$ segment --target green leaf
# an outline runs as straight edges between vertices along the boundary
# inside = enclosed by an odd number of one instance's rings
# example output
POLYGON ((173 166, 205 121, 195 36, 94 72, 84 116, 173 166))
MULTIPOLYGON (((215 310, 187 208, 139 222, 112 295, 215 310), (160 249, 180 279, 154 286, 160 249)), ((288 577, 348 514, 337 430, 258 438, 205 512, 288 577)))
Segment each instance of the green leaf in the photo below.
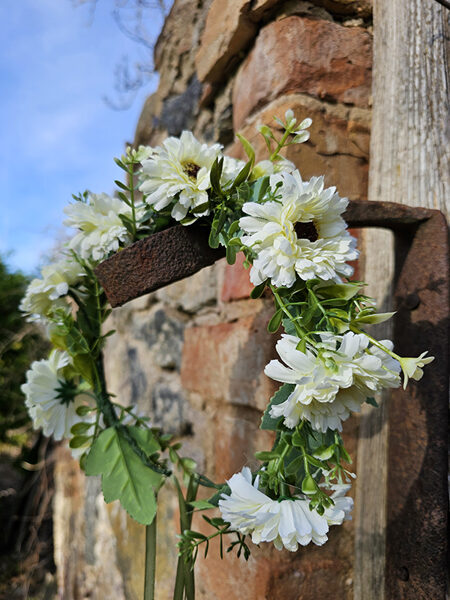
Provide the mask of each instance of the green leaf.
POLYGON ((333 456, 334 452, 334 445, 328 447, 322 446, 318 448, 318 449, 314 451, 313 456, 320 460, 324 461, 328 460, 333 456))
POLYGON ((386 313, 380 313, 364 316, 354 318, 354 322, 360 324, 360 323, 369 324, 377 324, 382 323, 386 321, 392 317, 396 312, 388 312, 386 313))
POLYGON ((256 299, 260 297, 264 292, 266 285, 267 281, 264 281, 264 282, 253 288, 250 294, 251 299, 256 299))
POLYGON ((296 447, 300 447, 305 446, 305 441, 303 437, 300 432, 296 430, 293 435, 292 438, 292 445, 296 447))
POLYGON ((209 238, 208 242, 210 247, 213 248, 218 248, 220 243, 219 238, 219 237, 213 223, 209 236, 209 238))
POLYGON ((251 170, 253 166, 253 161, 249 160, 241 170, 235 179, 232 184, 232 187, 237 187, 247 179, 251 170))
MULTIPOLYGON (((130 516, 140 523, 147 525, 152 522, 156 513, 156 505, 155 492, 161 485, 163 476, 144 465, 141 459, 133 450, 128 442, 117 429, 112 427, 103 431, 94 442, 86 461, 86 475, 102 475, 102 488, 105 500, 108 503, 118 499, 130 516)), ((150 431, 133 427, 128 427, 129 432, 144 452, 149 454, 160 448, 150 431)))
POLYGON ((367 397, 366 399, 366 403, 378 409, 379 405, 375 399, 374 397, 367 397))
POLYGON ((127 196, 122 192, 118 192, 117 195, 121 200, 129 206, 131 206, 131 203, 127 196))
POLYGON ((308 474, 303 480, 302 482, 301 489, 302 487, 302 492, 308 495, 311 495, 316 493, 318 488, 316 483, 312 477, 312 476, 308 474))
POLYGON ((114 160, 117 165, 122 169, 126 171, 128 171, 128 169, 125 165, 119 158, 115 157, 114 160))
POLYGON ((87 354, 79 354, 73 357, 72 362, 74 368, 83 378, 86 381, 93 387, 93 378, 92 361, 91 357, 87 354))
POLYGON ((267 330, 271 333, 275 333, 279 328, 280 327, 283 315, 283 311, 279 308, 274 314, 270 320, 267 326, 267 330))
POLYGON ((328 286, 318 288, 315 292, 319 295, 327 298, 336 298, 348 300, 355 296, 361 289, 363 287, 359 284, 351 283, 345 283, 341 284, 336 284, 328 286))
POLYGON ((230 226, 228 232, 229 237, 231 238, 239 229, 239 220, 235 220, 230 226))
POLYGON ((73 435, 77 435, 85 433, 92 427, 94 426, 94 423, 90 423, 80 422, 72 426, 73 427, 69 430, 73 435))
POLYGON ((211 168, 210 174, 210 178, 211 186, 213 190, 217 195, 221 196, 223 195, 220 183, 220 179, 222 174, 224 160, 223 156, 222 158, 217 157, 214 162, 211 168))
POLYGON ((294 475, 303 467, 304 463, 303 457, 302 456, 298 456, 293 460, 291 461, 286 465, 285 470, 286 475, 294 475))
POLYGON ((262 200, 270 184, 270 180, 268 176, 263 176, 265 177, 258 178, 254 183, 252 187, 252 193, 251 197, 249 201, 254 202, 260 203, 262 200))
POLYGON ((255 158, 255 151, 252 145, 245 137, 238 133, 236 135, 237 137, 240 141, 250 161, 254 164, 255 158))
POLYGON ((232 245, 228 245, 226 249, 226 257, 228 264, 232 265, 235 264, 237 251, 236 247, 232 245))
POLYGON ((267 407, 263 416, 260 428, 264 430, 269 430, 276 431, 283 419, 282 417, 275 419, 270 416, 270 410, 272 406, 281 404, 286 401, 289 396, 295 389, 295 384, 283 384, 280 388, 274 395, 271 399, 267 407))
POLYGON ((210 202, 208 201, 191 209, 194 214, 207 212, 206 211, 209 209, 210 202))
POLYGON ((76 410, 77 415, 82 416, 84 416, 91 412, 93 410, 91 407, 84 405, 80 405, 76 410))
POLYGON ((189 502, 189 505, 198 510, 205 510, 213 508, 215 508, 215 505, 205 500, 195 500, 197 501, 193 501, 189 502))
POLYGON ((87 436, 76 436, 71 439, 69 443, 70 448, 78 448, 83 446, 88 443, 91 438, 87 436))
POLYGON ((264 462, 279 458, 279 453, 275 451, 260 451, 255 453, 255 457, 262 462, 264 462))
POLYGON ((119 180, 114 180, 115 185, 121 189, 127 191, 129 191, 129 187, 125 184, 119 180))

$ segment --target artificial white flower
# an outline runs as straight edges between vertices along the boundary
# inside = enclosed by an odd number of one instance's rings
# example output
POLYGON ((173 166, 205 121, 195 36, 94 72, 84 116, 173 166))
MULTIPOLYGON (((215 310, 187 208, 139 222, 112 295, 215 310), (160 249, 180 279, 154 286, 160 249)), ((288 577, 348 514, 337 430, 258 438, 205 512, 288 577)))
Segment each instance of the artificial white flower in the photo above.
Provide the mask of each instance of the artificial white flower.
POLYGON ((83 271, 79 264, 75 261, 68 258, 56 263, 43 267, 41 273, 43 279, 32 279, 20 304, 19 309, 28 315, 28 320, 46 322, 46 317, 51 312, 57 308, 62 308, 66 310, 70 310, 70 305, 61 298, 67 294, 70 286, 74 285, 80 280, 83 275, 83 271))
POLYGON ((243 211, 248 215, 239 219, 240 226, 248 235, 242 237, 242 243, 255 251, 257 256, 253 263, 250 278, 255 287, 269 278, 276 287, 284 286, 291 287, 298 276, 304 280, 315 278, 340 282, 342 276, 350 276, 354 271, 346 262, 357 258, 358 254, 355 248, 355 242, 346 229, 346 224, 341 216, 349 201, 345 198, 340 198, 334 188, 324 188, 323 177, 313 177, 309 182, 303 182, 298 171, 292 173, 278 173, 270 176, 270 190, 266 191, 276 198, 262 203, 249 202, 243 205, 243 211), (298 237, 305 234, 305 226, 297 224, 308 224, 309 239, 298 237))
MULTIPOLYGON (((208 195, 207 191, 210 187, 210 170, 215 160, 220 154, 222 147, 218 143, 211 146, 200 143, 191 132, 183 131, 180 138, 170 137, 165 140, 162 147, 155 148, 153 153, 148 160, 143 160, 142 167, 140 190, 148 196, 144 200, 158 211, 172 204, 172 217, 179 221, 184 219, 188 212, 208 202, 208 195)), ((200 216, 209 213, 205 210, 195 215, 200 216)))
POLYGON ((222 494, 219 505, 223 519, 231 524, 232 528, 244 534, 251 534, 252 540, 256 545, 262 542, 273 542, 276 548, 280 550, 284 547, 291 551, 296 551, 299 545, 305 546, 311 542, 321 545, 327 541, 327 534, 330 525, 339 525, 347 518, 353 504, 352 498, 342 498, 349 485, 345 490, 340 489, 333 493, 332 498, 336 497, 335 505, 325 510, 322 516, 315 510, 309 510, 309 499, 305 497, 288 499, 279 501, 271 499, 265 494, 258 490, 258 478, 252 483, 252 476, 249 468, 244 467, 241 472, 232 476, 228 483, 231 491, 230 495, 222 494))
POLYGON ((126 154, 121 157, 122 162, 126 164, 135 163, 142 163, 142 161, 149 159, 154 151, 153 147, 141 145, 136 149, 128 146, 126 150, 126 154))
POLYGON ((85 403, 81 395, 71 399, 62 398, 61 388, 66 383, 62 374, 62 369, 68 365, 70 361, 69 355, 65 352, 54 350, 48 359, 33 362, 26 375, 27 382, 20 387, 26 398, 25 402, 35 429, 42 427, 44 435, 49 436, 53 435, 55 441, 70 437, 70 430, 73 425, 84 420, 76 412, 77 407, 85 403))
MULTIPOLYGON (((296 336, 283 335, 275 347, 283 363, 273 359, 265 368, 265 374, 277 381, 296 385, 287 400, 277 405, 272 405, 270 413, 273 418, 284 417, 284 424, 292 429, 303 419, 308 420, 314 429, 324 432, 329 429, 342 431, 342 422, 349 417, 351 412, 358 412, 366 399, 385 388, 394 388, 399 386, 400 382, 399 374, 400 364, 386 353, 374 346, 369 346, 369 340, 365 335, 348 332, 342 336, 329 333, 322 335, 322 341, 315 348, 308 346, 305 352, 295 349, 300 340, 296 336)), ((388 339, 381 342, 390 350, 394 347, 388 339)))
MULTIPOLYGON (((132 208, 119 199, 102 193, 100 194, 91 194, 87 203, 78 201, 64 208, 64 212, 69 218, 64 221, 65 225, 73 227, 80 230, 67 245, 83 258, 88 260, 99 261, 118 250, 120 242, 125 243, 130 242, 131 238, 119 215, 123 215, 132 218, 132 208)), ((136 217, 139 218, 143 212, 143 207, 139 205, 136 209, 136 217)))
POLYGON ((272 175, 277 173, 284 172, 293 173, 296 169, 295 164, 285 158, 281 158, 281 159, 275 162, 266 159, 256 163, 252 171, 252 180, 255 180, 261 177, 272 175))
POLYGON ((399 358, 399 360, 404 377, 403 386, 404 390, 406 388, 409 378, 419 381, 423 377, 423 372, 422 368, 427 364, 431 363, 436 357, 430 356, 425 358, 425 355, 429 352, 425 351, 419 357, 415 358, 410 357, 404 358, 399 358))

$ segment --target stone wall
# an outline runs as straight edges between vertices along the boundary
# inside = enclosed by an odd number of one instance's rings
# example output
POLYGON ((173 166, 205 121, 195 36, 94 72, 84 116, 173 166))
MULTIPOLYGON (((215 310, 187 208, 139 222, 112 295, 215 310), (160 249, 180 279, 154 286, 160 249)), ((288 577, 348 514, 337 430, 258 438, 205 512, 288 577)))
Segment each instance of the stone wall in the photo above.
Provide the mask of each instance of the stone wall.
MULTIPOLYGON (((259 157, 263 156, 264 142, 255 129, 291 107, 299 121, 309 115, 313 120, 310 142, 289 148, 287 155, 296 164, 305 178, 325 173, 327 185, 336 185, 341 195, 366 199, 371 109, 371 0, 324 0, 304 1, 256 0, 176 0, 155 48, 155 63, 161 77, 158 90, 146 100, 133 143, 157 145, 168 135, 178 135, 187 127, 206 142, 220 141, 234 157, 244 157, 233 136, 238 130, 254 143, 259 157)), ((217 481, 224 481, 245 464, 251 464, 253 452, 270 445, 270 434, 259 430, 260 417, 275 387, 263 373, 264 366, 274 355, 275 338, 267 333, 266 325, 271 308, 269 299, 250 300, 248 275, 240 259, 232 268, 222 261, 185 280, 115 310, 111 319, 117 332, 107 349, 107 372, 110 388, 123 403, 136 403, 154 422, 181 437, 186 454, 195 458, 201 471, 217 481)), ((56 502, 58 546, 70 545, 71 561, 61 553, 56 557, 60 595, 66 599, 79 598, 141 599, 143 580, 143 529, 130 521, 117 506, 103 507, 97 481, 86 482, 72 462, 61 457, 57 473, 60 501, 56 502), (105 578, 106 564, 111 575, 105 578)), ((199 559, 197 586, 199 600, 219 600, 230 598, 271 600, 352 599, 354 533, 351 521, 331 531, 329 541, 322 549, 311 545, 293 554, 268 547, 255 548, 248 563, 228 554, 222 562, 213 546, 207 560, 199 559)), ((158 600, 170 599, 174 576, 177 510, 166 493, 159 516, 158 600)), ((358 418, 346 421, 346 443, 354 454, 358 432, 358 418)), ((204 528, 199 521, 193 528, 204 528)))

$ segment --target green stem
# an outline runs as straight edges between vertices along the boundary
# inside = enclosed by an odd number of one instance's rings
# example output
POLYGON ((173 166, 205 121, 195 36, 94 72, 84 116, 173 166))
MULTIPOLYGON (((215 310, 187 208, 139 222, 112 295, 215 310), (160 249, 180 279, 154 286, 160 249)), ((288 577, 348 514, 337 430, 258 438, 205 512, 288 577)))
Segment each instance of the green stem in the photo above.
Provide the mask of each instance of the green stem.
POLYGON ((134 185, 134 166, 135 165, 131 164, 128 172, 130 180, 130 185, 129 189, 130 193, 130 197, 132 213, 133 233, 133 238, 135 238, 137 230, 136 223, 135 208, 134 185))
POLYGON ((301 327, 293 316, 288 309, 286 304, 285 304, 273 285, 270 283, 270 287, 274 296, 276 299, 281 309, 286 315, 294 325, 299 338, 303 338, 306 334, 306 331, 301 327))
POLYGON ((146 526, 145 549, 145 568, 144 591, 144 600, 154 600, 155 596, 155 584, 156 562, 156 548, 157 526, 157 519, 156 514, 151 524, 146 526))
POLYGON ((351 326, 350 328, 352 332, 365 335, 373 344, 396 360, 399 361, 401 360, 401 357, 395 353, 391 351, 377 340, 365 331, 361 330, 354 326, 351 326))
POLYGON ((279 152, 284 146, 287 139, 292 132, 288 129, 289 130, 286 130, 283 136, 279 142, 278 143, 277 147, 273 153, 271 155, 269 160, 273 162, 276 158, 278 156, 279 152))

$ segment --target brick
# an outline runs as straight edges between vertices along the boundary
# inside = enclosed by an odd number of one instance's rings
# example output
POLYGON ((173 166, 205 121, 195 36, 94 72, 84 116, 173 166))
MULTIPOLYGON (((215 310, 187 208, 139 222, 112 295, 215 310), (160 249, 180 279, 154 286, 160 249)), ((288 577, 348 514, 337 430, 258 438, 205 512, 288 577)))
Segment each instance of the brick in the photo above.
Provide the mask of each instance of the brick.
MULTIPOLYGON (((352 578, 353 542, 353 523, 345 522, 342 526, 332 527, 329 533, 329 541, 323 546, 319 547, 312 544, 293 553, 286 551, 277 551, 272 544, 263 543, 258 547, 253 545, 249 537, 246 540, 252 552, 248 563, 242 557, 238 561, 235 550, 227 554, 226 549, 232 538, 224 539, 224 558, 220 560, 218 540, 212 540, 206 560, 200 552, 196 567, 196 578, 197 592, 199 600, 221 600, 225 598, 238 598, 242 600, 268 599, 273 600, 314 600, 319 597, 323 600, 353 600, 352 578)), ((207 535, 212 531, 197 514, 194 518, 193 527, 207 535)))
MULTIPOLYGON (((214 424, 214 441, 213 452, 214 456, 213 477, 215 482, 223 482, 231 477, 234 473, 238 472, 246 465, 256 469, 259 465, 257 460, 253 458, 255 452, 272 447, 274 436, 271 432, 263 431, 259 429, 262 415, 262 411, 251 408, 240 407, 226 407, 215 415, 214 424)), ((268 403, 269 397, 265 402, 268 403)))
POLYGON ((266 325, 274 309, 262 308, 259 302, 248 300, 255 303, 258 312, 254 315, 239 319, 234 322, 199 326, 186 329, 181 371, 182 386, 188 391, 197 393, 209 403, 227 403, 252 407, 264 410, 277 385, 263 374, 264 367, 275 356, 274 345, 277 338, 267 333, 266 325))
POLYGON ((324 20, 316 20, 295 16, 291 16, 279 21, 272 22, 261 30, 253 48, 240 69, 236 79, 233 96, 234 118, 235 129, 239 129, 250 114, 264 104, 286 93, 304 92, 316 97, 363 107, 368 107, 371 82, 372 46, 372 37, 366 30, 357 27, 349 28, 324 20))
MULTIPOLYGON (((279 98, 268 105, 241 129, 241 133, 254 145, 258 161, 267 158, 267 150, 263 138, 257 131, 260 124, 274 125, 273 116, 283 117, 286 110, 291 107, 299 122, 308 116, 314 120, 310 130, 311 138, 307 143, 290 146, 286 155, 299 169, 304 179, 308 179, 313 176, 325 175, 326 186, 336 186, 340 195, 353 199, 367 199, 369 145, 370 141, 370 114, 367 110, 331 105, 300 94, 292 94, 279 98)), ((237 158, 244 158, 245 154, 240 143, 236 141, 226 152, 237 158)))
POLYGON ((224 273, 220 299, 224 302, 228 302, 231 300, 236 300, 248 298, 254 286, 250 281, 249 276, 249 269, 245 269, 243 265, 245 257, 241 251, 236 257, 236 261, 234 265, 224 264, 224 273))
POLYGON ((255 36, 257 29, 256 24, 249 19, 249 9, 251 4, 250 0, 228 0, 224 2, 220 0, 214 0, 207 15, 205 26, 202 36, 200 46, 195 59, 195 63, 199 80, 213 83, 223 79, 224 71, 229 68, 230 64, 239 52, 244 49, 255 36))

